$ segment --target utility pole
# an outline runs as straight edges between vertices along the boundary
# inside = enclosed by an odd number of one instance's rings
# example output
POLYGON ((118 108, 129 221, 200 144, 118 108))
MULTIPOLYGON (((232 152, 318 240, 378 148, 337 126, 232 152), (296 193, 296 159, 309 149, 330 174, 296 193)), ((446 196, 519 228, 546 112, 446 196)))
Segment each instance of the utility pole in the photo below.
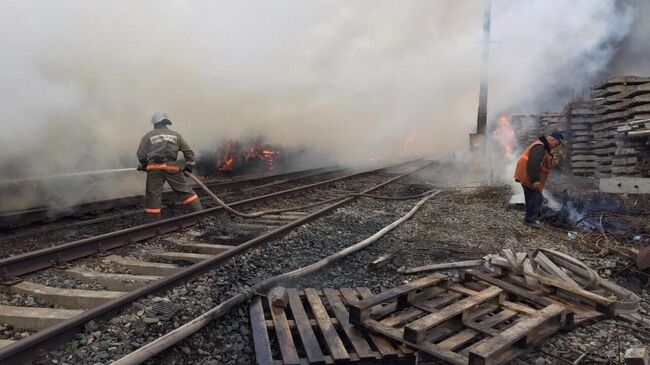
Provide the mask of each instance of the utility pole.
POLYGON ((470 149, 473 151, 481 151, 485 149, 486 141, 487 110, 488 94, 489 57, 489 52, 491 20, 491 0, 486 0, 484 13, 483 26, 482 56, 479 101, 477 119, 477 126, 476 133, 470 135, 470 149))

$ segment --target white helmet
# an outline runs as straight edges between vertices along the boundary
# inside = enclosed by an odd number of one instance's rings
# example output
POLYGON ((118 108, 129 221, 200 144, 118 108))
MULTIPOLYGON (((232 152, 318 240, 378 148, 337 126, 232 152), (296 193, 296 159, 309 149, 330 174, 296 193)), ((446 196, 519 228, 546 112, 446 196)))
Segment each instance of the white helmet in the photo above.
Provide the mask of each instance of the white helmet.
POLYGON ((165 113, 161 112, 157 112, 152 116, 151 120, 151 124, 155 124, 165 120, 169 121, 169 124, 171 124, 171 122, 165 113))

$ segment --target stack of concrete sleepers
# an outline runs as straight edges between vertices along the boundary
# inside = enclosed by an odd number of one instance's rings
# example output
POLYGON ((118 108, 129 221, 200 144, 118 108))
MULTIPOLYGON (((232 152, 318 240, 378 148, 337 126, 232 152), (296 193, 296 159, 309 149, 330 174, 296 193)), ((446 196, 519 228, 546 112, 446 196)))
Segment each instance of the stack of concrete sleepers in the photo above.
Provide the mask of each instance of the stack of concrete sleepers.
POLYGON ((630 108, 628 112, 628 119, 625 124, 617 128, 617 148, 613 162, 612 172, 616 176, 650 177, 650 95, 642 95, 631 99, 630 108))
POLYGON ((564 134, 566 133, 567 129, 567 119, 565 113, 557 113, 545 112, 540 115, 539 122, 540 127, 543 134, 550 134, 552 131, 557 130, 564 134))
POLYGON ((515 133, 515 137, 520 148, 520 149, 524 149, 531 143, 539 137, 543 132, 539 129, 538 116, 534 115, 515 115, 511 117, 511 124, 513 129, 515 133))
POLYGON ((616 76, 608 79, 600 85, 594 87, 592 91, 596 115, 592 128, 594 141, 593 145, 597 166, 596 177, 621 176, 643 176, 644 153, 647 149, 645 141, 641 138, 629 138, 627 133, 645 123, 634 123, 641 120, 650 118, 650 77, 626 76, 616 76))
POLYGON ((569 142, 568 147, 570 151, 571 170, 575 175, 586 176, 592 176, 595 174, 596 164, 592 146, 592 132, 591 128, 594 115, 591 102, 583 100, 576 100, 568 105, 565 111, 568 121, 568 130, 565 137, 569 142))
MULTIPOLYGON (((615 76, 592 88, 592 97, 595 108, 595 117, 592 125, 593 139, 592 143, 596 164, 596 177, 608 177, 612 175, 626 174, 633 169, 628 169, 627 165, 630 160, 622 154, 617 159, 616 166, 614 160, 617 150, 617 129, 628 120, 631 99, 644 94, 650 93, 650 78, 633 76, 615 76)), ((621 152, 629 153, 629 149, 621 152)))

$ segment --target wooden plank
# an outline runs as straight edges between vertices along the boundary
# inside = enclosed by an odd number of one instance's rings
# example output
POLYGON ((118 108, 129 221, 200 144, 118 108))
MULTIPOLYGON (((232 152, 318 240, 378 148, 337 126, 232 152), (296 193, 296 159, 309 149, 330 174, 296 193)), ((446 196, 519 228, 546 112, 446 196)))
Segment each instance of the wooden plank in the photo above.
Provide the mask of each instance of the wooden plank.
MULTIPOLYGON (((424 303, 435 298, 439 295, 446 292, 448 289, 435 286, 434 287, 430 287, 423 290, 410 299, 411 301, 411 305, 417 303, 424 303)), ((397 302, 392 302, 383 306, 377 306, 376 309, 370 311, 370 315, 373 317, 383 318, 395 312, 399 312, 403 308, 399 306, 397 302)))
POLYGON ((568 308, 574 312, 574 325, 577 326, 590 321, 604 317, 604 314, 584 304, 565 300, 553 294, 548 297, 552 302, 558 304, 563 305, 568 308))
MULTIPOLYGON (((395 349, 389 341, 382 337, 372 334, 371 333, 370 338, 377 351, 381 354, 383 358, 396 358, 399 356, 399 352, 395 349)), ((344 290, 345 288, 340 290, 346 302, 350 305, 359 301, 358 295, 361 295, 362 298, 367 298, 373 295, 369 290, 363 290, 363 288, 359 288, 355 291, 351 289, 349 290, 344 290)), ((373 307, 371 310, 375 308, 373 307)))
POLYGON ((447 339, 435 345, 445 350, 453 351, 470 341, 477 337, 481 333, 477 331, 472 329, 466 329, 447 339))
POLYGON ((309 303, 315 318, 318 323, 326 343, 331 356, 334 358, 335 362, 342 361, 349 361, 350 357, 346 350, 344 345, 330 320, 330 318, 317 292, 313 289, 308 288, 304 290, 306 298, 309 303))
MULTIPOLYGON (((290 329, 298 329, 294 320, 289 320, 288 318, 287 322, 289 326, 290 329)), ((272 320, 266 320, 266 325, 268 329, 275 329, 274 324, 272 320)), ((318 325, 317 321, 314 319, 309 319, 309 324, 313 327, 317 327, 318 325)), ((339 321, 335 318, 331 318, 331 320, 332 324, 336 326, 339 325, 339 321)))
MULTIPOLYGON (((539 286, 539 282, 535 279, 528 276, 524 276, 526 283, 533 288, 538 288, 539 286)), ((525 273, 525 271, 531 272, 534 272, 534 268, 533 268, 531 260, 528 258, 526 258, 523 263, 523 267, 525 273)))
POLYGON ((385 318, 380 321, 381 323, 390 327, 395 327, 401 325, 410 321, 415 318, 416 318, 426 312, 420 309, 413 307, 411 307, 393 316, 385 318))
POLYGON ((542 252, 538 252, 534 259, 543 269, 551 275, 556 277, 563 282, 568 286, 571 286, 577 288, 581 287, 566 273, 559 267, 549 258, 542 252))
POLYGON ((297 289, 286 289, 286 293, 288 294, 289 304, 305 352, 310 363, 315 364, 324 364, 325 360, 318 341, 310 323, 302 302, 296 290, 297 289))
MULTIPOLYGON (((398 299, 398 303, 401 303, 404 307, 415 295, 417 290, 432 286, 447 279, 447 276, 439 274, 435 274, 419 279, 415 280, 407 284, 394 288, 388 290, 353 304, 350 309, 350 321, 354 324, 360 324, 363 320, 369 316, 369 309, 381 303, 394 299, 398 299)), ((401 309, 399 304, 397 309, 401 309)))
POLYGON ((284 364, 291 365, 297 365, 301 363, 298 355, 296 349, 288 323, 285 315, 284 308, 274 307, 269 303, 270 310, 275 327, 275 331, 284 364))
POLYGON ((393 339, 397 341, 401 341, 411 347, 428 353, 433 354, 439 358, 456 365, 467 365, 468 361, 467 357, 461 355, 448 350, 443 349, 429 342, 413 343, 403 340, 403 330, 386 326, 379 322, 372 319, 369 319, 364 322, 364 326, 371 329, 376 332, 393 339))
POLYGON ((528 255, 527 253, 523 252, 518 252, 520 253, 516 253, 516 257, 519 264, 519 265, 523 265, 524 262, 528 255))
POLYGON ((505 309, 492 316, 483 319, 477 324, 480 326, 487 329, 491 328, 504 321, 509 320, 518 315, 518 313, 509 309, 505 309))
POLYGON ((538 295, 533 292, 519 287, 501 280, 479 272, 472 270, 467 270, 465 273, 466 277, 470 278, 473 277, 483 280, 493 285, 497 286, 506 291, 516 295, 522 298, 529 300, 542 306, 547 306, 552 304, 549 299, 538 295))
POLYGON ((451 293, 439 296, 434 299, 429 300, 422 303, 413 303, 412 305, 419 308, 424 310, 429 311, 436 309, 441 306, 443 306, 462 298, 462 295, 455 293, 451 293))
POLYGON ((521 303, 508 301, 504 301, 501 305, 503 308, 507 309, 526 315, 530 316, 534 316, 538 314, 538 310, 526 305, 521 303))
POLYGON ((471 308, 501 295, 504 291, 497 287, 491 287, 476 294, 461 300, 451 305, 446 307, 435 313, 430 314, 407 325, 404 329, 404 339, 413 343, 420 343, 426 336, 426 331, 458 315, 471 308))
POLYGON ((460 269, 479 266, 483 265, 485 261, 482 258, 477 260, 469 260, 456 262, 436 264, 427 265, 413 268, 403 269, 401 268, 397 270, 400 273, 407 274, 411 274, 432 271, 437 271, 455 269, 460 269))
POLYGON ((339 291, 332 289, 324 289, 324 293, 331 307, 343 330, 358 356, 363 360, 375 359, 375 357, 372 349, 365 339, 363 335, 359 329, 349 323, 349 314, 339 295, 339 291))
MULTIPOLYGON (((544 324, 556 319, 560 320, 562 315, 566 310, 563 306, 552 304, 539 311, 539 315, 534 317, 529 317, 521 320, 511 327, 498 335, 483 342, 478 346, 472 349, 469 354, 469 364, 491 364, 499 354, 515 343, 522 342, 517 347, 524 348, 534 344, 528 337, 528 335, 537 331, 544 324)), ((562 326, 559 322, 555 330, 559 330, 562 326)), ((540 340, 536 336, 534 340, 540 340)))
POLYGON ((258 365, 269 365, 273 364, 273 360, 264 313, 261 300, 259 296, 255 296, 251 302, 249 309, 256 359, 258 365))
POLYGON ((471 296, 477 293, 478 291, 469 288, 459 284, 454 284, 449 287, 449 290, 467 296, 471 296))
POLYGON ((494 304, 490 303, 484 303, 480 305, 466 311, 462 313, 462 318, 463 322, 473 322, 480 318, 485 316, 499 309, 499 305, 494 304))
POLYGON ((515 255, 511 249, 506 248, 502 250, 502 252, 507 260, 511 267, 513 272, 517 274, 521 274, 522 272, 522 268, 519 263, 515 255))
MULTIPOLYGON (((403 354, 406 358, 408 362, 413 361, 417 361, 417 356, 415 352, 408 348, 402 345, 398 345, 396 349, 392 350, 399 356, 403 354)), ((427 289, 416 295, 414 300, 419 300, 422 298, 428 298, 432 296, 438 295, 440 293, 445 291, 444 289, 436 287, 431 287, 427 289)), ((357 288, 359 295, 364 299, 368 298, 373 295, 371 291, 367 288, 357 288)), ((381 308, 374 307, 376 312, 380 312, 386 309, 392 305, 388 305, 381 308)), ((393 348, 395 347, 388 342, 386 343, 393 348)), ((388 356, 388 354, 383 356, 388 356)))
POLYGON ((561 281, 549 278, 533 273, 526 272, 525 275, 530 276, 538 280, 541 284, 552 286, 569 292, 573 294, 593 301, 597 303, 605 306, 609 306, 615 303, 615 299, 607 298, 590 292, 579 287, 574 287, 561 281))
MULTIPOLYGON (((516 302, 506 300, 501 303, 502 307, 524 314, 531 316, 537 315, 537 310, 529 306, 516 302)), ((465 287, 461 285, 451 285, 450 290, 464 293, 466 295, 473 295, 477 293, 477 291, 472 290, 465 287)), ((549 304, 553 304, 552 303, 549 299, 549 304)))

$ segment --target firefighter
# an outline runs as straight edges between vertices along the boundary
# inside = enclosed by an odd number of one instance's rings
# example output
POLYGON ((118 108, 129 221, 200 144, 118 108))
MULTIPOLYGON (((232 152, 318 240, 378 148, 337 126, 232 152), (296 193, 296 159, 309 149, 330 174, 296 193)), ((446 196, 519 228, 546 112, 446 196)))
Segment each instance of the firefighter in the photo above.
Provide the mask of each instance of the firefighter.
POLYGON ((538 228, 540 224, 539 221, 543 199, 542 190, 552 167, 553 159, 552 150, 560 145, 564 139, 562 135, 559 131, 554 131, 549 135, 540 137, 525 149, 518 161, 514 176, 515 181, 521 183, 524 191, 526 208, 524 223, 534 228, 538 228))
POLYGON ((198 211, 202 209, 198 196, 189 185, 176 160, 179 151, 183 153, 185 164, 183 171, 191 172, 195 164, 195 154, 180 134, 167 128, 172 123, 165 113, 157 112, 152 117, 151 122, 155 128, 142 137, 137 153, 139 163, 138 170, 147 172, 145 206, 146 222, 158 221, 161 217, 161 202, 163 186, 166 181, 179 198, 180 204, 189 208, 193 211, 198 211))

